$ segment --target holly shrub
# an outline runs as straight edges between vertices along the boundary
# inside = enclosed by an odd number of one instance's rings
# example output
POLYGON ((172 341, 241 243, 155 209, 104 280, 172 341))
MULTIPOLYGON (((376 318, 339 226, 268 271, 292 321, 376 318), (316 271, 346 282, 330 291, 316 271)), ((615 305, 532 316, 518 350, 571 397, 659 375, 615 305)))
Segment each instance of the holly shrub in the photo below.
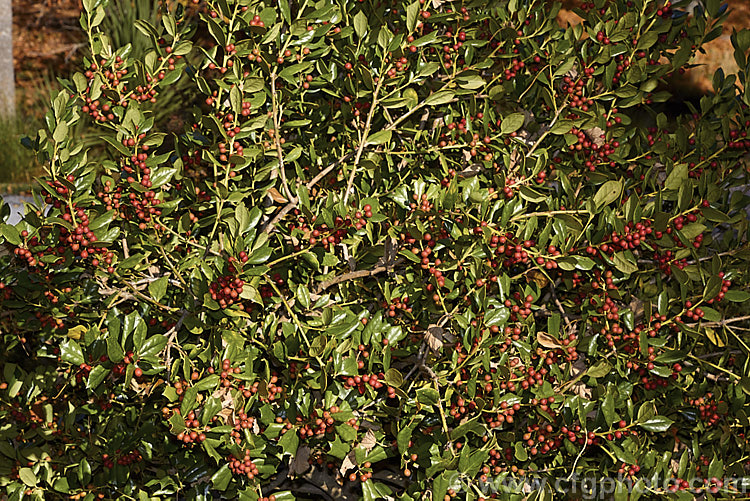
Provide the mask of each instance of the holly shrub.
POLYGON ((212 0, 162 6, 158 27, 140 19, 135 25, 151 44, 139 60, 100 30, 106 4, 85 0, 81 20, 91 55, 51 104, 44 129, 28 142, 46 167, 21 223, 0 225, 6 254, 0 259, 0 326, 2 333, 0 480, 4 499, 400 499, 552 499, 554 489, 586 497, 576 478, 611 479, 609 499, 726 498, 747 489, 750 374, 747 163, 750 92, 747 85, 750 30, 731 34, 738 75, 715 74, 714 93, 679 107, 671 99, 667 82, 680 78, 704 43, 720 36, 726 8, 711 0, 687 12, 687 1, 595 0, 578 6, 583 23, 561 29, 555 19, 561 5, 536 1, 212 0), (80 120, 96 124, 107 156, 93 160, 71 131, 80 120), (180 93, 181 113, 157 121, 161 95, 180 93))

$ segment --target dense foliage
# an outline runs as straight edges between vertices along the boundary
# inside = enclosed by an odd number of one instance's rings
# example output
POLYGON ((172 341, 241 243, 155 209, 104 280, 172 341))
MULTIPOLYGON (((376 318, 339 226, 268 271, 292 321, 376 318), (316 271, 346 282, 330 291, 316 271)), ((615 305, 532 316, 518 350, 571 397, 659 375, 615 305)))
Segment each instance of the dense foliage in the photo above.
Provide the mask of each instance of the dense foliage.
POLYGON ((217 0, 164 9, 157 26, 142 20, 135 23, 147 41, 135 55, 100 30, 106 5, 84 0, 83 26, 93 55, 50 105, 45 128, 30 142, 47 168, 22 223, 0 225, 6 253, 0 260, 0 486, 3 499, 402 499, 549 499, 555 486, 582 495, 575 476, 609 480, 617 500, 664 496, 682 499, 731 497, 750 467, 747 433, 750 386, 747 163, 750 92, 746 85, 750 31, 732 34, 740 75, 715 75, 715 93, 676 113, 663 83, 682 74, 702 44, 719 36, 725 11, 713 0, 687 14, 686 0, 673 5, 641 0, 585 2, 578 11, 584 23, 561 30, 554 19, 560 6, 533 0, 401 1, 217 0), (70 130, 84 119, 98 125, 109 158, 94 162, 70 130), (181 116, 156 120, 165 94, 180 93, 181 116), (503 481, 551 479, 545 489, 515 484, 515 494, 497 492, 503 481))

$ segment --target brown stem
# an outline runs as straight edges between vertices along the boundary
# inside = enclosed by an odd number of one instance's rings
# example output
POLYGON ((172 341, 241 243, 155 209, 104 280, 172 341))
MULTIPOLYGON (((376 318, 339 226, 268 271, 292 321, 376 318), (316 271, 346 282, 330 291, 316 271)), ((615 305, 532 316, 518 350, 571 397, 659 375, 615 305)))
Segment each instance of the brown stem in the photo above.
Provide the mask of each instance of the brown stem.
POLYGON ((352 189, 359 162, 367 142, 367 138, 370 132, 372 120, 378 103, 378 95, 383 83, 385 79, 385 76, 381 74, 373 94, 373 98, 369 112, 366 121, 365 126, 354 160, 344 196, 343 205, 347 206, 349 194, 352 189))
POLYGON ((683 324, 690 327, 702 326, 700 327, 719 327, 724 326, 728 324, 750 320, 750 314, 745 316, 735 317, 713 322, 707 322, 687 323, 683 324))
POLYGON ((281 134, 280 127, 280 111, 276 95, 276 86, 275 84, 277 76, 275 72, 271 72, 271 86, 272 108, 274 127, 274 141, 278 157, 278 171, 282 180, 282 183, 285 195, 291 204, 296 204, 297 200, 291 193, 286 176, 283 156, 283 152, 280 141, 281 134))
MULTIPOLYGON (((306 184, 307 189, 309 190, 335 168, 352 156, 352 153, 348 153, 335 161, 329 165, 315 176, 311 181, 306 184)), ((276 224, 290 211, 297 205, 297 200, 291 201, 278 212, 265 226, 263 230, 266 233, 271 233, 274 229, 276 224)))
POLYGON ((391 269, 403 261, 399 259, 394 261, 393 263, 379 265, 372 269, 368 270, 359 270, 343 274, 321 283, 315 290, 315 294, 319 294, 334 285, 350 280, 354 280, 360 278, 370 277, 391 269))

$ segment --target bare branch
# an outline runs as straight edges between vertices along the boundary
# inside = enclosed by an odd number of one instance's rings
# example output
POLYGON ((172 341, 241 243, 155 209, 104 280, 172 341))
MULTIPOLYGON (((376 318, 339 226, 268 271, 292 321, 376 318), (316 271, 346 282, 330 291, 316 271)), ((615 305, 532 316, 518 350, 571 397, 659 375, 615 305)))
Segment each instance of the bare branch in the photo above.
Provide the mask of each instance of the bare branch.
POLYGON ((367 143, 367 138, 370 132, 373 117, 377 108, 379 92, 385 79, 385 75, 380 75, 378 82, 374 91, 371 106, 366 121, 365 126, 354 160, 344 196, 343 204, 346 208, 348 202, 348 198, 353 185, 360 159, 367 143))
POLYGON ((276 90, 276 86, 275 84, 277 76, 275 72, 271 72, 271 86, 272 108, 274 127, 274 141, 278 157, 278 171, 282 180, 282 184, 286 198, 288 199, 290 204, 296 205, 297 199, 292 195, 287 181, 283 157, 283 152, 280 141, 281 133, 280 117, 281 113, 281 109, 277 101, 276 90))

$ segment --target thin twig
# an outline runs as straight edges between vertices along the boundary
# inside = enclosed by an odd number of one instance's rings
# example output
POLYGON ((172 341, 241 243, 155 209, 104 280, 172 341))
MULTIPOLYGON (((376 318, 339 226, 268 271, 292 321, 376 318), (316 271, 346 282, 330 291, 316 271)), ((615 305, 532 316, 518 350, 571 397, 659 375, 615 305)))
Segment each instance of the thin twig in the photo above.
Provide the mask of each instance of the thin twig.
POLYGON ((344 196, 343 205, 347 208, 348 199, 350 192, 352 189, 357 170, 358 165, 367 142, 371 127, 373 117, 377 108, 379 92, 385 79, 384 75, 381 74, 373 94, 373 98, 369 112, 366 121, 365 126, 354 160, 344 196))
POLYGON ((588 438, 584 443, 582 448, 575 460, 571 469, 570 473, 567 478, 566 481, 570 481, 573 476, 575 473, 575 469, 577 466, 578 462, 580 459, 585 450, 588 443, 588 438))
POLYGON ((167 343, 164 349, 166 352, 166 358, 167 380, 171 381, 171 348, 174 347, 179 351, 184 352, 180 346, 174 342, 179 331, 190 312, 187 310, 183 310, 182 314, 175 325, 165 334, 168 338, 167 343))
POLYGON ((399 259, 390 264, 385 264, 379 265, 370 270, 360 270, 349 272, 326 281, 319 284, 315 291, 315 294, 319 294, 334 285, 341 283, 345 281, 368 277, 393 269, 393 267, 401 263, 403 261, 399 259))
POLYGON ((744 353, 740 350, 729 350, 731 351, 715 352, 709 353, 701 355, 695 356, 695 358, 700 359, 706 359, 713 358, 717 356, 722 356, 726 354, 740 354, 744 353))
MULTIPOLYGON (((306 185, 308 190, 315 186, 323 178, 342 163, 350 158, 353 153, 348 153, 330 164, 320 172, 310 181, 306 185)), ((266 233, 271 233, 274 229, 276 224, 297 205, 297 201, 290 201, 287 205, 282 208, 265 226, 263 230, 266 233)))
POLYGON ((564 308, 557 296, 555 290, 555 284, 551 284, 550 288, 553 300, 558 309, 562 315, 565 321, 566 325, 568 329, 568 335, 577 331, 576 327, 571 321, 566 310, 564 308))
POLYGON ((426 357, 428 352, 427 349, 427 343, 423 342, 418 352, 417 357, 417 362, 410 370, 403 379, 404 382, 408 380, 417 370, 424 366, 426 357))
POLYGON ((281 128, 280 121, 281 109, 277 101, 275 84, 277 76, 275 72, 271 72, 271 86, 272 108, 274 127, 274 141, 278 157, 278 171, 282 180, 283 189, 286 196, 290 203, 296 204, 297 200, 291 193, 286 176, 283 156, 283 152, 280 141, 281 133, 280 126, 281 128))
POLYGON ((745 316, 731 318, 713 322, 684 323, 683 325, 690 327, 694 327, 698 326, 705 327, 719 327, 724 326, 728 324, 750 320, 750 314, 745 316))

